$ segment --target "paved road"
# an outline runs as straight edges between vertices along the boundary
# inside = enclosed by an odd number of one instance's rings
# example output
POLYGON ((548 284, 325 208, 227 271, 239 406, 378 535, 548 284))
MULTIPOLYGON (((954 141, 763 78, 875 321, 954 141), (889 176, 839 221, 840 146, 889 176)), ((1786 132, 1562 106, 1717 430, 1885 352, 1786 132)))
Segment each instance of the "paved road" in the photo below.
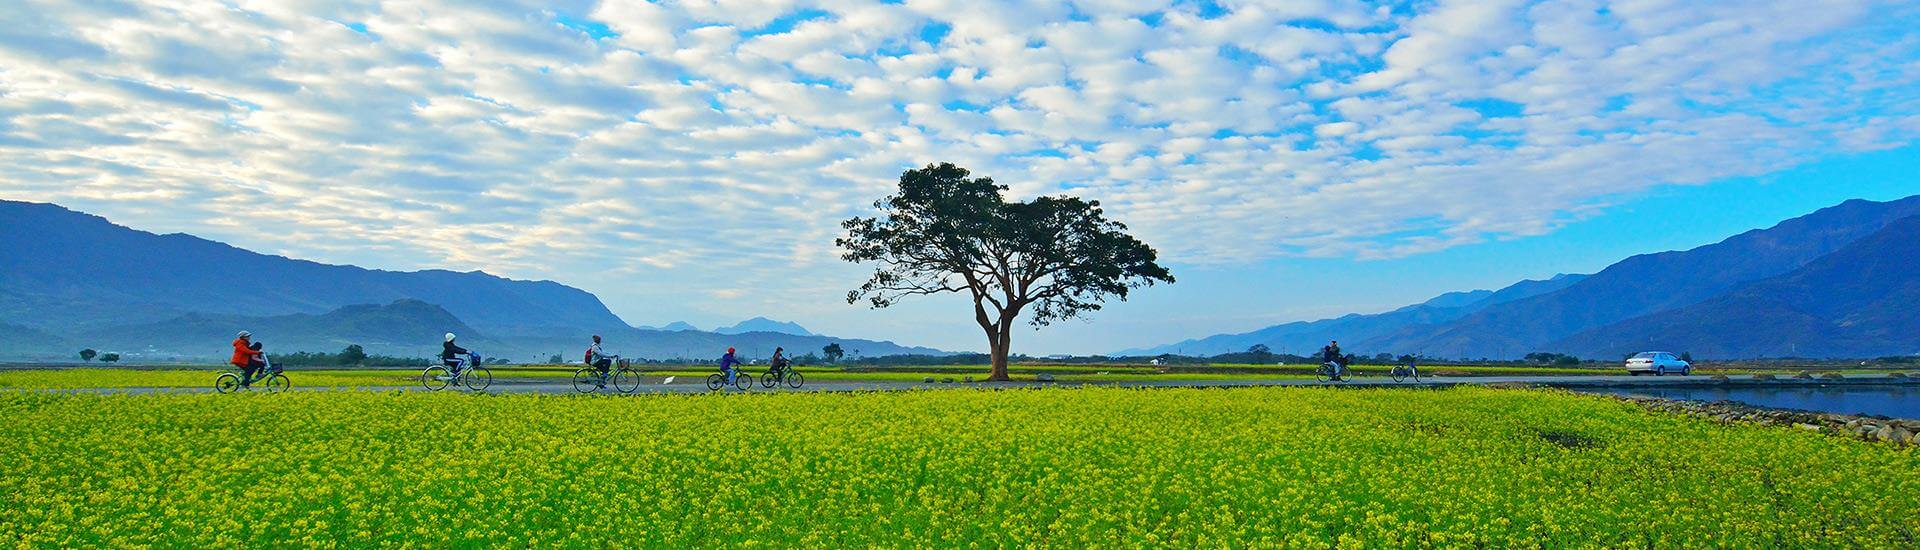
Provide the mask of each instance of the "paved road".
MULTIPOLYGON (((965 388, 996 389, 1091 386, 1221 388, 1288 386, 1370 387, 1447 387, 1457 385, 1520 384, 1569 388, 1620 387, 1663 387, 1753 385, 1776 386, 1795 385, 1920 384, 1920 379, 1897 380, 1883 375, 1848 375, 1844 381, 1787 379, 1760 381, 1748 376, 1735 376, 1724 382, 1701 376, 1662 376, 1514 376, 1426 377, 1417 382, 1397 383, 1385 376, 1361 376, 1345 382, 1323 383, 1309 379, 1172 380, 1121 382, 1078 382, 940 383, 823 381, 808 383, 799 391, 784 387, 769 389, 755 385, 750 391, 722 390, 731 393, 833 392, 932 390, 965 388)), ((534 394, 577 395, 570 382, 534 381, 497 379, 485 394, 534 394)), ((660 378, 647 378, 636 394, 678 394, 711 393, 704 385, 704 378, 676 377, 673 384, 663 384, 660 378)), ((204 393, 213 391, 211 387, 182 387, 160 388, 134 387, 60 390, 56 391, 128 394, 168 393, 204 393)), ((429 391, 418 385, 347 388, 302 388, 296 371, 290 375, 297 391, 429 391)), ((619 395, 610 385, 601 395, 619 395)))

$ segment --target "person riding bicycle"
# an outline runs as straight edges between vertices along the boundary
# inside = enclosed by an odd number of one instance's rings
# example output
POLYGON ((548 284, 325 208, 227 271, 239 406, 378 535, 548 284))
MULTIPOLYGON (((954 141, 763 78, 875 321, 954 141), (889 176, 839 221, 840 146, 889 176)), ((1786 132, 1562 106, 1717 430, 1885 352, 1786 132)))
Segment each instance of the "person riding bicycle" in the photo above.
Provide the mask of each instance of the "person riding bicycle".
MULTIPOLYGON (((585 353, 585 358, 589 366, 596 369, 601 378, 605 379, 614 362, 618 357, 614 355, 606 354, 601 346, 602 338, 598 335, 592 335, 592 343, 585 353)), ((598 385, 601 387, 605 386, 604 380, 598 385)))
POLYGON ((455 344, 456 336, 453 332, 445 333, 442 355, 440 355, 443 365, 448 366, 456 376, 463 370, 470 351, 455 344))
POLYGON ((264 354, 260 349, 258 345, 252 342, 250 331, 238 331, 236 339, 232 343, 234 350, 230 363, 242 370, 242 386, 249 386, 254 376, 264 368, 265 364, 262 358, 264 354))
POLYGON ((1347 365, 1347 359, 1342 353, 1336 341, 1332 341, 1322 349, 1320 355, 1324 364, 1330 364, 1334 366, 1334 371, 1330 377, 1334 380, 1340 380, 1346 369, 1347 365))
POLYGON ((789 365, 789 361, 783 356, 783 347, 776 347, 776 351, 770 360, 770 373, 776 376, 783 375, 789 365))
POLYGON ((598 335, 592 335, 592 343, 585 353, 586 362, 600 372, 603 376, 607 373, 618 356, 605 353, 602 347, 602 337, 598 335))
POLYGON ((734 385, 738 370, 736 367, 742 364, 735 356, 735 349, 730 347, 719 361, 721 372, 726 375, 726 383, 729 385, 734 385))

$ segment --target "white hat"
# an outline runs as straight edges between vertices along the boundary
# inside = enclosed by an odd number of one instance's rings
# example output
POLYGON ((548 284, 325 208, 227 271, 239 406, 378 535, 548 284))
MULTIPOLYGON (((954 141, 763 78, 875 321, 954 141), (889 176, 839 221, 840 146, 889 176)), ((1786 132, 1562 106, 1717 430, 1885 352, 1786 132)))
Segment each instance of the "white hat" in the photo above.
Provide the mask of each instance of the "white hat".
POLYGON ((237 338, 249 338, 251 335, 249 331, 242 330, 237 333, 237 338))
POLYGON ((457 336, 453 333, 450 332, 445 334, 445 342, 452 342, 457 336))

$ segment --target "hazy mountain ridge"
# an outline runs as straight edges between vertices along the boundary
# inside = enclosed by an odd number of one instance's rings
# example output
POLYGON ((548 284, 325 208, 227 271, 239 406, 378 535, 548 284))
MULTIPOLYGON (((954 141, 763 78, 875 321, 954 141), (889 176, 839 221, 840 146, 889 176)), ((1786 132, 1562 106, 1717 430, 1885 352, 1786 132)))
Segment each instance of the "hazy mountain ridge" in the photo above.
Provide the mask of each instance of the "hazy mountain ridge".
POLYGON ((372 353, 401 356, 425 356, 439 353, 445 332, 455 333, 463 345, 474 346, 492 342, 484 333, 471 327, 440 306, 416 300, 403 300, 384 305, 351 305, 319 315, 300 314, 260 317, 219 314, 194 313, 163 321, 114 327, 87 332, 82 337, 94 347, 148 353, 158 357, 192 357, 219 356, 231 351, 228 344, 238 330, 248 330, 273 353, 300 351, 336 351, 355 343, 372 353))
POLYGON ((804 336, 815 335, 797 323, 777 321, 763 317, 753 317, 730 326, 718 327, 710 332, 722 334, 739 334, 751 332, 770 332, 804 336))
POLYGON ((0 201, 0 290, 0 319, 43 330, 62 330, 171 319, 189 313, 270 316, 303 313, 320 315, 341 307, 413 299, 439 305, 480 329, 506 334, 562 328, 626 325, 592 294, 554 282, 509 280, 480 272, 460 273, 442 270, 395 272, 319 263, 257 253, 185 234, 158 235, 115 225, 106 219, 48 204, 0 201))
POLYGON ((1329 340, 1339 339, 1348 350, 1364 353, 1412 353, 1455 358, 1514 358, 1537 350, 1604 358, 1650 349, 1691 351, 1706 358, 1796 357, 1863 357, 1918 353, 1912 312, 1920 301, 1911 287, 1912 259, 1920 255, 1909 240, 1920 240, 1920 195, 1887 202, 1852 200, 1693 249, 1631 256, 1595 274, 1519 283, 1502 290, 1449 293, 1420 304, 1385 313, 1279 325, 1248 333, 1217 335, 1159 347, 1121 352, 1127 355, 1178 353, 1204 355, 1242 351, 1253 344, 1265 344, 1278 352, 1308 353, 1329 340))
POLYGON ((1357 341, 1353 349, 1417 353, 1449 357, 1516 357, 1532 351, 1549 351, 1554 342, 1584 331, 1636 317, 1687 306, 1717 297, 1744 283, 1781 275, 1840 249, 1909 216, 1920 215, 1920 196, 1885 202, 1852 200, 1765 228, 1747 231, 1716 243, 1690 249, 1633 256, 1563 289, 1501 304, 1452 321, 1404 328, 1382 336, 1357 341))
POLYGON ((1647 349, 1686 351, 1703 358, 1789 357, 1867 357, 1920 354, 1920 271, 1913 263, 1920 255, 1920 215, 1899 220, 1878 232, 1786 274, 1750 283, 1726 294, 1693 305, 1626 320, 1581 332, 1548 347, 1591 357, 1609 358, 1647 349))
POLYGON ((1351 314, 1337 318, 1280 324, 1245 333, 1215 335, 1157 347, 1121 351, 1116 354, 1133 356, 1166 354, 1209 355, 1244 351, 1255 344, 1264 344, 1276 352, 1311 353, 1331 340, 1354 341, 1388 333, 1404 327, 1442 322, 1462 317, 1490 306, 1558 290, 1582 280, 1586 275, 1561 274, 1546 280, 1525 280, 1498 290, 1480 290, 1446 293, 1422 303, 1379 314, 1351 314))
POLYGON ((655 331, 630 327, 590 293, 555 282, 510 280, 478 272, 460 273, 442 270, 392 272, 266 255, 183 234, 158 235, 116 225, 103 218, 52 205, 0 200, 0 357, 58 359, 85 347, 153 356, 199 359, 223 357, 236 330, 254 331, 274 352, 335 351, 354 343, 375 354, 417 356, 437 354, 444 332, 459 333, 463 345, 519 361, 544 360, 555 354, 572 361, 594 333, 626 346, 628 356, 659 359, 718 357, 728 346, 750 349, 789 347, 805 354, 833 342, 866 355, 947 354, 940 350, 872 340, 835 338, 811 334, 797 324, 755 318, 741 323, 739 334, 704 333, 682 322, 655 331))

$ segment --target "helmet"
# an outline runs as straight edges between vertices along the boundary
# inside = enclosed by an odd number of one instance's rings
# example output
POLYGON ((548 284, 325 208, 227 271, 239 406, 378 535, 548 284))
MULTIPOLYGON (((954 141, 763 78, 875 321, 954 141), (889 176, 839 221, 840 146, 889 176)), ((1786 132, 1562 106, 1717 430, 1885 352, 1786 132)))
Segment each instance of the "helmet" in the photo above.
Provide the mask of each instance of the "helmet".
POLYGON ((602 338, 601 337, 600 335, 593 335, 591 339, 595 342, 600 342, 602 338))
POLYGON ((730 346, 727 350, 727 354, 728 352, 730 354, 735 353, 735 349, 731 347, 730 346))
POLYGON ((251 332, 243 330, 238 332, 237 338, 243 339, 250 338, 251 332))
POLYGON ((450 332, 445 334, 445 342, 450 342, 455 341, 456 335, 450 332))

